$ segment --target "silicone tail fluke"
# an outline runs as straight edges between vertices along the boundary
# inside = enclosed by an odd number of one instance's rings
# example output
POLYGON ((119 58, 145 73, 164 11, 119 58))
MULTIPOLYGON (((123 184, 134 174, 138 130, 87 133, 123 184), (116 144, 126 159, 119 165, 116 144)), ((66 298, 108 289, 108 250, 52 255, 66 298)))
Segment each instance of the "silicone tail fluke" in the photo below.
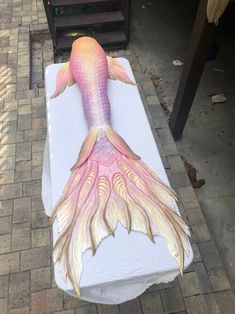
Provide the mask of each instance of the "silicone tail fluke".
POLYGON ((59 263, 59 267, 65 279, 69 278, 78 296, 80 296, 80 280, 82 272, 82 255, 87 249, 91 249, 94 255, 97 247, 104 238, 110 235, 114 236, 114 231, 119 221, 129 232, 134 231, 145 233, 153 243, 155 235, 165 237, 170 252, 177 261, 182 274, 184 266, 184 255, 189 253, 188 227, 174 209, 174 201, 176 197, 174 191, 163 183, 131 150, 123 139, 107 125, 104 130, 92 128, 84 142, 77 161, 72 169, 72 173, 65 187, 63 194, 55 206, 52 217, 52 222, 57 221, 59 237, 55 244, 53 253, 54 261, 59 263), (98 151, 95 146, 100 145, 109 145, 110 156, 105 156, 98 151), (102 143, 100 144, 100 132, 103 132, 102 143))

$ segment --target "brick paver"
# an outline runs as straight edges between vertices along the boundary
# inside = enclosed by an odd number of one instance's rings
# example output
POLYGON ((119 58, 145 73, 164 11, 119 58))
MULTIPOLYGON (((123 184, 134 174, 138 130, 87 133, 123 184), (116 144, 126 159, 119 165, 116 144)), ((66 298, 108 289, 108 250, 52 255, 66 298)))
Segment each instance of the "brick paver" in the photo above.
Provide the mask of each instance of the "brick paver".
POLYGON ((60 291, 54 283, 53 266, 51 255, 51 230, 48 217, 44 215, 40 194, 43 151, 46 134, 46 115, 43 82, 44 69, 47 65, 54 62, 52 43, 49 38, 46 18, 41 0, 0 0, 0 111, 0 223, 0 314, 54 313, 67 314, 120 314, 141 313, 145 314, 164 313, 235 313, 235 302, 229 281, 200 207, 185 171, 152 82, 149 76, 141 71, 141 66, 130 50, 114 52, 113 56, 126 56, 130 61, 137 80, 139 89, 152 130, 162 158, 163 163, 169 178, 180 199, 179 207, 182 215, 188 222, 192 231, 192 246, 194 253, 194 262, 186 271, 184 276, 176 278, 172 283, 154 285, 138 298, 118 306, 98 305, 76 299, 60 291))

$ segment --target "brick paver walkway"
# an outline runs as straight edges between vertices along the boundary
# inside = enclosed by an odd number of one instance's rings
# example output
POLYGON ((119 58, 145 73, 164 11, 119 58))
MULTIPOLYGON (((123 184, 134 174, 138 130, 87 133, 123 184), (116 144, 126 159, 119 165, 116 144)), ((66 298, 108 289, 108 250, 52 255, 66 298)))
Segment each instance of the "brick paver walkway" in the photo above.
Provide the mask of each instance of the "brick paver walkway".
POLYGON ((46 133, 46 116, 43 83, 43 72, 47 64, 54 62, 51 39, 40 40, 41 33, 49 34, 41 0, 0 0, 0 108, 1 112, 0 119, 0 226, 0 314, 54 313, 81 314, 126 314, 193 313, 235 313, 234 297, 226 274, 214 243, 211 237, 198 202, 186 174, 181 160, 170 132, 153 85, 148 75, 143 74, 138 63, 129 51, 118 52, 121 57, 125 55, 132 63, 145 108, 165 167, 172 185, 179 195, 181 213, 191 226, 193 236, 191 240, 194 253, 194 261, 183 277, 179 277, 172 283, 152 286, 146 293, 134 300, 117 306, 106 306, 93 304, 78 300, 57 289, 53 280, 53 270, 51 256, 51 230, 48 219, 44 214, 40 196, 43 149, 46 133))

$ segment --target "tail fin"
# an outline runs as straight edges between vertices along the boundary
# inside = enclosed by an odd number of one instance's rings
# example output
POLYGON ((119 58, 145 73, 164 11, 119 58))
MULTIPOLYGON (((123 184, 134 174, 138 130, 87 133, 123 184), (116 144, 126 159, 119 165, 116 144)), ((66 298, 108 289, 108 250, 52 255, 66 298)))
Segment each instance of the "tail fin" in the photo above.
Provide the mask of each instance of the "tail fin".
POLYGON ((114 231, 119 221, 129 232, 134 231, 145 233, 154 243, 154 235, 162 236, 166 239, 170 253, 176 258, 182 274, 184 266, 184 253, 188 254, 189 246, 188 234, 190 235, 188 228, 179 215, 175 212, 173 204, 176 197, 175 193, 158 178, 131 150, 121 137, 108 126, 104 131, 96 129, 91 130, 83 144, 78 160, 74 166, 70 177, 61 196, 54 209, 51 221, 57 220, 58 230, 60 235, 54 246, 53 259, 58 262, 61 271, 66 280, 67 276, 71 281, 76 292, 80 297, 80 288, 79 284, 82 272, 82 255, 84 251, 91 248, 94 255, 100 242, 106 237, 110 235, 114 236, 114 231))

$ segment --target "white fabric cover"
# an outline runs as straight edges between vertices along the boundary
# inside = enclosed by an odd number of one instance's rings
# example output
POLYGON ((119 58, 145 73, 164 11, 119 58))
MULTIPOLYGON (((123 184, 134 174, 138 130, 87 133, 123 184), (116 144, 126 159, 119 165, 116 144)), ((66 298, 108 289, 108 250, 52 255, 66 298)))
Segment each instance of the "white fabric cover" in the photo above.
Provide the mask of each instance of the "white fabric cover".
MULTIPOLYGON (((83 272, 80 284, 81 288, 81 298, 88 301, 107 304, 118 304, 137 297, 153 284, 172 281, 179 273, 178 266, 174 258, 169 254, 165 239, 155 236, 156 245, 152 243, 144 234, 135 232, 129 234, 119 223, 115 232, 115 238, 109 237, 102 242, 94 257, 89 249, 83 256, 83 272)), ((64 186, 70 174, 70 169, 76 160, 82 143, 87 133, 87 129, 83 114, 79 88, 75 85, 67 89, 60 96, 53 100, 48 99, 54 90, 56 74, 61 64, 47 66, 45 75, 46 85, 48 132, 44 155, 44 165, 42 179, 42 197, 46 214, 50 216, 52 209, 62 192, 64 186)), ((147 163, 164 181, 169 183, 146 116, 137 87, 110 80, 108 84, 108 93, 111 105, 113 127, 119 134, 123 136, 134 152, 141 156, 143 161, 147 163)), ((73 296, 74 291, 70 282, 64 282, 59 272, 57 264, 55 264, 55 279, 57 286, 73 296)), ((124 65, 130 77, 134 79, 129 63, 126 59, 120 58, 119 61, 124 65)), ((56 223, 53 224, 53 243, 58 238, 56 223)), ((186 268, 192 262, 192 250, 185 260, 186 268)))

